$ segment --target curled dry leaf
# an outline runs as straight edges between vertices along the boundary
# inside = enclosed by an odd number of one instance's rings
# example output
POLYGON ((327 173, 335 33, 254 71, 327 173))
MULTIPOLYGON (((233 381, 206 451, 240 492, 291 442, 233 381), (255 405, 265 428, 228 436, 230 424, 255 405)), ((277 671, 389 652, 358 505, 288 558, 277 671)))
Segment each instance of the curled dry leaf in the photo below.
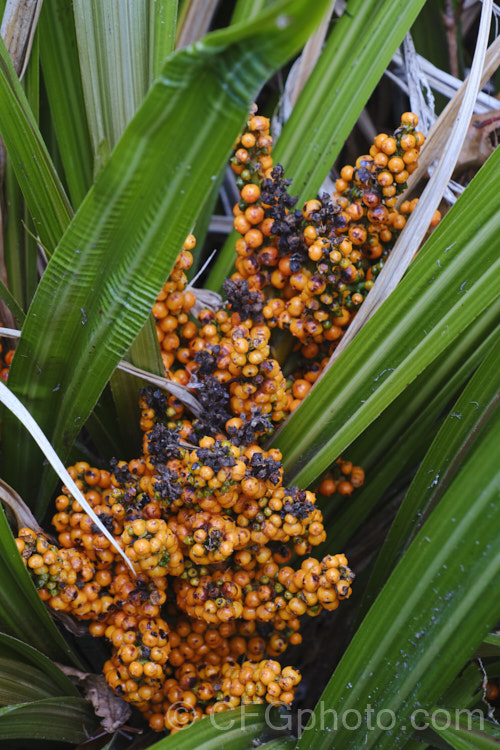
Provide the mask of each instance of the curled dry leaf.
POLYGON ((52 619, 60 623, 64 628, 77 637, 83 637, 88 635, 88 626, 77 621, 67 613, 53 609, 47 606, 47 610, 52 619))
POLYGON ((18 530, 23 527, 28 527, 34 531, 43 533, 48 536, 37 521, 26 504, 14 489, 0 478, 0 499, 12 512, 16 520, 18 530))
POLYGON ((118 366, 119 369, 141 378, 144 380, 165 390, 174 396, 186 406, 194 415, 199 416, 202 414, 203 410, 202 406, 189 389, 185 386, 169 379, 149 373, 127 362, 123 361, 118 366))
POLYGON ((129 718, 131 714, 131 707, 119 697, 115 695, 107 684, 103 675, 83 672, 74 668, 59 664, 58 666, 70 680, 82 690, 84 697, 92 703, 96 715, 102 719, 101 725, 108 733, 112 733, 121 727, 129 718))
POLYGON ((472 169, 476 170, 485 163, 498 145, 500 140, 500 111, 494 110, 488 113, 475 115, 472 117, 465 141, 456 165, 456 172, 460 173, 468 169, 472 169))
POLYGON ((196 316, 203 309, 208 308, 214 311, 218 310, 221 306, 223 302, 222 297, 217 293, 212 290, 192 287, 190 289, 195 296, 196 300, 195 304, 192 309, 193 314, 196 316))

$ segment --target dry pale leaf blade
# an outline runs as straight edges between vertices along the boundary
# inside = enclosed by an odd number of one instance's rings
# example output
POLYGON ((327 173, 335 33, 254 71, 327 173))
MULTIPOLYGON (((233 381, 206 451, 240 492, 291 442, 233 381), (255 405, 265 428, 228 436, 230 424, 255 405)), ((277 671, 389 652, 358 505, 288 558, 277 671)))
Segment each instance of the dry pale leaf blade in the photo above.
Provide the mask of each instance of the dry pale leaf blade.
POLYGON ((4 40, 19 78, 22 78, 28 63, 39 16, 42 5, 42 0, 7 0, 1 25, 0 33, 4 40))
POLYGON ((183 17, 179 19, 179 27, 175 47, 178 50, 202 38, 208 31, 214 14, 218 6, 219 0, 191 0, 187 4, 187 10, 183 17))
MULTIPOLYGON (((470 75, 440 115, 431 129, 424 145, 419 161, 418 167, 408 180, 408 192, 411 192, 421 179, 427 176, 428 169, 441 155, 447 147, 450 129, 458 114, 469 81, 470 75)), ((480 83, 480 87, 484 86, 500 65, 500 35, 490 46, 486 53, 480 83)))
POLYGON ((147 372, 129 363, 123 361, 119 363, 118 368, 123 371, 138 377, 169 392, 185 405, 195 416, 200 416, 204 409, 189 389, 185 386, 174 381, 147 372))

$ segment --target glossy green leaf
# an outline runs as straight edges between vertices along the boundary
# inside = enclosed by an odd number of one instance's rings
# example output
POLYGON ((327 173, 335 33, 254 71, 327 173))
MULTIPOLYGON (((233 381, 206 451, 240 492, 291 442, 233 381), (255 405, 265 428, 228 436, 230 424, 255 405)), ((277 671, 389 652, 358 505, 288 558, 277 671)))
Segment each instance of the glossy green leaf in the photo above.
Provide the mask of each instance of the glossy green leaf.
POLYGON ((483 643, 490 645, 496 648, 500 648, 500 634, 498 633, 489 633, 484 639, 483 643))
POLYGON ((26 739, 47 740, 77 744, 86 740, 98 726, 98 722, 89 703, 81 698, 61 697, 40 700, 27 703, 0 708, 0 740, 26 739))
POLYGON ((360 729, 354 733, 345 727, 351 722, 338 720, 336 727, 331 716, 326 715, 326 724, 332 731, 318 732, 306 729, 298 744, 299 750, 325 750, 332 747, 392 749, 403 748, 413 732, 411 718, 416 709, 429 710, 469 659, 487 631, 500 618, 500 601, 496 584, 500 570, 500 506, 497 502, 500 470, 494 448, 500 438, 500 421, 497 414, 490 414, 472 448, 467 461, 461 468, 389 579, 355 635, 321 698, 314 717, 318 723, 320 711, 332 707, 341 718, 350 708, 361 711, 360 729), (384 732, 387 722, 373 720, 382 709, 389 712, 391 728, 384 732), (368 718, 366 707, 372 712, 368 718))
POLYGON ((299 196, 299 203, 316 195, 367 101, 385 70, 392 56, 423 6, 426 0, 349 0, 342 16, 335 24, 319 59, 278 139, 273 158, 284 166, 288 177, 292 179, 291 193, 299 196))
POLYGON ((500 388, 500 332, 498 328, 490 344, 491 350, 452 408, 423 460, 398 513, 376 562, 369 587, 369 601, 373 599, 423 523, 437 503, 474 446, 474 442, 480 435, 481 424, 498 408, 500 388))
POLYGON ((151 746, 149 750, 191 750, 195 747, 199 750, 218 750, 222 747, 226 750, 248 750, 266 729, 266 718, 269 714, 269 709, 261 705, 249 705, 217 713, 200 720, 183 730, 161 740, 151 746))
MULTIPOLYGON (((326 0, 315 4, 313 12, 306 0, 280 2, 248 26, 238 25, 208 36, 205 41, 172 55, 113 152, 112 157, 84 201, 56 251, 42 279, 23 330, 8 382, 28 407, 61 456, 65 456, 111 374, 142 327, 209 188, 227 159, 231 145, 243 122, 250 103, 266 78, 298 49, 321 16, 326 0)), ((9 419, 5 456, 11 484, 33 503, 36 494, 45 498, 37 507, 44 508, 52 478, 38 476, 39 456, 30 439, 9 419)))
POLYGON ((246 0, 236 0, 233 13, 231 20, 232 23, 239 23, 251 20, 257 16, 264 8, 270 4, 269 0, 254 0, 250 3, 246 0))
POLYGON ((165 58, 174 50, 177 20, 178 6, 178 0, 149 0, 150 7, 149 12, 150 25, 149 34, 150 39, 149 50, 149 73, 150 83, 160 74, 165 58))
POLYGON ((500 290, 490 281, 498 272, 499 260, 493 249, 500 226, 500 218, 496 206, 497 171, 500 164, 500 151, 496 150, 426 243, 401 283, 319 381, 274 440, 274 444, 282 450, 287 480, 304 486, 310 484, 383 411, 394 401, 415 378, 438 358, 440 354, 460 336, 474 318, 482 314, 498 298, 500 290))
MULTIPOLYGON (((168 9, 165 2, 142 2, 113 0, 103 3, 76 0, 75 5, 75 20, 87 112, 97 171, 101 170, 128 123, 142 102, 165 57, 172 51, 175 35, 176 3, 170 3, 168 9)), ((106 419, 118 418, 115 425, 121 456, 133 456, 140 445, 138 395, 138 380, 117 371, 111 377, 110 386, 115 407, 106 419)), ((153 318, 149 317, 127 354, 127 359, 136 366, 163 375, 164 370, 153 318)), ((93 421, 89 425, 92 432, 93 421)))
POLYGON ((70 662, 80 667, 78 660, 57 629, 42 602, 22 561, 2 508, 0 512, 0 571, 2 583, 0 590, 0 630, 30 644, 52 659, 64 662, 70 662))
POLYGON ((323 506, 329 537, 336 540, 339 549, 343 548, 356 529, 366 520, 383 499, 383 495, 394 483, 398 477, 412 470, 423 457, 439 428, 444 408, 453 400, 490 349, 500 322, 500 299, 479 318, 474 320, 461 337, 443 352, 430 368, 421 373, 346 451, 346 458, 362 465, 366 472, 365 485, 346 502, 342 498, 334 495, 323 506))
POLYGON ((72 7, 64 0, 53 0, 43 4, 39 24, 41 40, 40 51, 44 82, 50 109, 51 121, 55 130, 59 151, 64 169, 64 174, 73 205, 77 207, 83 199, 92 183, 93 160, 83 94, 72 7))
MULTIPOLYGON (((54 695, 50 681, 45 679, 43 672, 29 665, 17 661, 13 659, 0 656, 0 705, 3 706, 43 699, 54 695)), ((56 691, 55 695, 59 695, 56 691)))
POLYGON ((32 646, 4 633, 0 633, 0 656, 3 658, 15 659, 18 664, 22 665, 22 669, 28 666, 38 671, 38 673, 43 675, 47 691, 54 696, 60 695, 79 696, 78 690, 69 679, 54 662, 54 661, 32 646))
POLYGON ((33 218, 36 230, 45 249, 50 255, 68 225, 72 215, 72 209, 42 139, 35 119, 31 111, 26 97, 14 70, 4 43, 0 39, 0 131, 16 176, 33 218))
MULTIPOLYGON (((138 395, 139 389, 145 386, 146 382, 124 371, 117 369, 113 374, 110 381, 110 385, 116 410, 117 430, 120 447, 120 456, 135 456, 142 443, 142 434, 139 427, 140 417, 140 411, 138 403, 138 395)), ((126 357, 126 360, 150 373, 165 377, 165 370, 161 356, 154 318, 151 315, 133 343, 126 357)))
MULTIPOLYGON (((441 737, 455 750, 498 750, 500 747, 500 728, 498 724, 483 718, 464 716, 460 716, 458 720, 452 721, 451 725, 447 727, 448 721, 441 715, 443 721, 442 725, 437 717, 432 723, 432 730, 441 737)), ((439 717, 439 709, 437 709, 437 714, 439 717)))
POLYGON ((439 699, 440 705, 452 708, 452 707, 467 708, 473 707, 482 697, 483 693, 484 669, 477 659, 468 664, 459 674, 439 699))

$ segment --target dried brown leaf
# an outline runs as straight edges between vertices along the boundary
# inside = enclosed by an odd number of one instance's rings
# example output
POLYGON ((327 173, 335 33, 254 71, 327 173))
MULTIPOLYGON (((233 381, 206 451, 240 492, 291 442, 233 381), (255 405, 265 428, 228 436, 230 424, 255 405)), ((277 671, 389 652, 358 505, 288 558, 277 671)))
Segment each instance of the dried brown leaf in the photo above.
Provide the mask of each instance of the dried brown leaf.
POLYGON ((475 115, 472 118, 463 147, 456 165, 456 172, 461 172, 467 169, 479 169, 486 161, 498 145, 500 137, 500 113, 497 109, 488 113, 475 115))
POLYGON ((128 720, 131 714, 131 706, 114 694, 102 675, 83 672, 74 668, 59 664, 59 668, 68 676, 70 680, 82 690, 84 697, 92 703, 96 715, 100 718, 102 727, 109 733, 116 731, 128 720))

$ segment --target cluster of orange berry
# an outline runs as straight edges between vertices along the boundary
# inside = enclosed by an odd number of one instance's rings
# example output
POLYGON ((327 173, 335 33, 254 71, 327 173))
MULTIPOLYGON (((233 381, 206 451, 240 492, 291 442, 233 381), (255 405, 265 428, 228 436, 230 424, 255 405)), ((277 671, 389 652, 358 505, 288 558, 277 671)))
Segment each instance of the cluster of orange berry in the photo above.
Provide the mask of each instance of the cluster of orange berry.
MULTIPOLYGON (((306 202, 301 210, 295 210, 296 199, 289 195, 287 188, 290 183, 279 164, 273 167, 272 146, 268 119, 253 113, 248 120, 247 128, 237 143, 232 165, 240 190, 241 201, 234 207, 234 227, 241 237, 236 243, 236 271, 231 278, 235 282, 247 281, 250 290, 262 299, 264 320, 269 328, 278 328, 291 334, 291 345, 300 351, 304 361, 294 369, 290 407, 292 411, 299 404, 319 375, 372 286, 416 202, 406 202, 397 210, 398 196, 405 190, 407 177, 415 170, 424 135, 416 130, 418 119, 412 112, 402 114, 400 127, 390 136, 384 133, 378 134, 368 154, 360 156, 354 166, 344 166, 333 197, 327 194, 306 202)), ((431 225, 439 222, 440 216, 437 211, 431 225)))
POLYGON ((113 653, 103 667, 106 680, 116 693, 139 709, 155 730, 176 730, 202 716, 248 702, 291 703, 301 673, 276 661, 291 644, 301 643, 300 617, 336 609, 341 600, 350 596, 353 577, 344 555, 328 555, 319 560, 308 555, 326 537, 314 493, 282 485, 281 452, 260 447, 258 438, 269 433, 272 424, 258 409, 236 418, 225 411, 232 406, 226 383, 217 381, 203 356, 192 370, 201 404, 206 403, 205 413, 190 419, 161 390, 145 389, 141 395, 143 451, 139 459, 112 462, 111 471, 99 470, 82 461, 68 470, 100 520, 132 562, 135 577, 107 539, 65 487, 57 499, 53 522, 58 541, 26 528, 19 530, 17 546, 42 598, 49 607, 88 622, 91 635, 108 639, 113 653), (294 552, 305 558, 298 570, 288 565, 294 552))
MULTIPOLYGON (((201 304, 185 273, 193 263, 194 236, 189 236, 153 308, 166 376, 191 390, 199 405, 195 416, 188 402, 153 388, 143 389, 140 400, 143 441, 141 457, 128 462, 114 461, 109 472, 80 461, 69 470, 90 505, 133 565, 134 576, 99 528, 64 487, 57 499, 53 523, 58 539, 21 528, 16 544, 43 600, 52 608, 88 622, 90 633, 111 643, 111 654, 103 669, 108 683, 116 693, 139 709, 155 730, 176 730, 205 715, 249 702, 290 703, 301 677, 297 669, 277 662, 290 644, 301 643, 301 617, 335 609, 350 595, 353 575, 343 554, 312 558, 312 549, 325 541, 326 533, 314 493, 283 485, 282 456, 277 449, 264 450, 261 443, 307 394, 366 295, 415 203, 404 202, 398 212, 395 203, 416 163, 423 136, 415 130, 417 117, 407 112, 394 135, 379 134, 369 153, 341 171, 334 196, 309 201, 297 212, 281 167, 273 165, 268 120, 252 113, 231 163, 239 181, 241 201, 235 208, 235 227, 242 236, 236 243, 236 273, 223 284, 226 302, 212 308, 201 304), (294 366, 277 361, 276 350, 297 349, 294 366), (304 559, 297 568, 289 565, 294 554, 304 559)), ((363 469, 339 458, 318 488, 322 495, 349 495, 364 482, 363 469)))

